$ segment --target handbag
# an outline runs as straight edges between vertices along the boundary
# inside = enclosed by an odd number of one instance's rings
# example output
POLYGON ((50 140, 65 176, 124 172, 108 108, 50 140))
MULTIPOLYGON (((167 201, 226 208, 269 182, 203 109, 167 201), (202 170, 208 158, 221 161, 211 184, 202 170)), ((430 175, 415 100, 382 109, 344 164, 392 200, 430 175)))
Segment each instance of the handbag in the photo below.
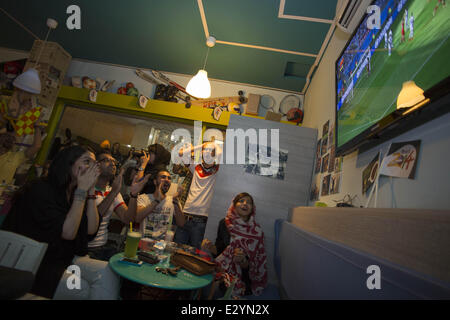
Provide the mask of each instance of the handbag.
POLYGON ((198 256, 194 255, 182 250, 177 250, 171 254, 170 262, 174 265, 185 269, 193 274, 201 276, 207 274, 213 273, 215 270, 215 263, 207 260, 198 256))

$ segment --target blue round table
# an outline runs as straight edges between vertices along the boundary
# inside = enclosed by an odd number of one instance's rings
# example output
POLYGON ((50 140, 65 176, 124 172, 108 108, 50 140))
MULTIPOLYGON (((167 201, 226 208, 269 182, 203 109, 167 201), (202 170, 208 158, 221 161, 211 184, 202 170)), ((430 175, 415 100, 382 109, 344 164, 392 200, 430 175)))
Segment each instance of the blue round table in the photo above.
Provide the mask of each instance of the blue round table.
MULTIPOLYGON (((179 270, 176 276, 167 275, 155 270, 156 267, 162 267, 163 263, 152 265, 145 262, 140 266, 135 266, 118 261, 123 257, 123 253, 118 253, 110 258, 109 264, 114 271, 120 276, 129 280, 143 285, 150 286, 162 289, 179 290, 192 290, 199 289, 206 286, 211 283, 213 279, 213 275, 211 274, 200 276, 195 275, 183 269, 179 270)), ((170 267, 174 267, 172 264, 170 267)))

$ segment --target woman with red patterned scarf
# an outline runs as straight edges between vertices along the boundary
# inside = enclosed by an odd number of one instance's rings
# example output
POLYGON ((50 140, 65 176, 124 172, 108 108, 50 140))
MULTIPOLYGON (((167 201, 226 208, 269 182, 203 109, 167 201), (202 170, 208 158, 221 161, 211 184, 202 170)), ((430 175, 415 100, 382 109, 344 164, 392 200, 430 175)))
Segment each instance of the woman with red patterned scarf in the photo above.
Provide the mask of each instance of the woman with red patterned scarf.
POLYGON ((220 222, 226 226, 222 232, 219 224, 218 238, 216 244, 218 256, 215 260, 218 267, 222 271, 227 273, 237 280, 233 292, 234 295, 242 296, 250 294, 257 295, 261 294, 267 284, 267 268, 266 255, 264 245, 264 234, 260 226, 255 220, 255 209, 253 198, 247 193, 241 193, 236 196, 228 210, 226 218, 220 222), (222 253, 219 253, 225 244, 226 246, 222 253))

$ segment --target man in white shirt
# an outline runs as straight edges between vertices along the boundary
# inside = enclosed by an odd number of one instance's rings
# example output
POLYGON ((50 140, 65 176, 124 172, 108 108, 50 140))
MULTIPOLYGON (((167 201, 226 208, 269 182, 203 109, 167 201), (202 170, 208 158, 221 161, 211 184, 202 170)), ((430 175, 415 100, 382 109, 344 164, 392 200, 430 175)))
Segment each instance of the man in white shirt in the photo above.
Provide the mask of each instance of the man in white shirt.
POLYGON ((137 208, 137 196, 147 182, 150 176, 141 179, 143 172, 148 161, 148 155, 141 157, 141 169, 134 179, 130 189, 130 200, 127 206, 123 200, 120 190, 122 185, 123 177, 123 169, 116 177, 116 161, 110 153, 102 152, 97 155, 97 160, 101 172, 95 187, 95 193, 97 209, 101 219, 96 237, 88 243, 88 253, 91 258, 106 261, 113 255, 117 253, 116 246, 108 246, 108 226, 111 218, 114 212, 118 216, 122 223, 127 224, 135 219, 137 208), (111 185, 108 183, 113 180, 111 185))
POLYGON ((178 201, 178 197, 182 192, 182 188, 179 188, 173 197, 166 195, 170 188, 171 184, 171 174, 166 170, 159 170, 154 177, 153 183, 156 187, 154 193, 150 194, 140 194, 138 200, 138 208, 135 221, 140 224, 140 230, 143 236, 144 237, 151 238, 155 240, 164 240, 167 233, 172 227, 173 216, 175 216, 176 225, 183 225, 185 221, 178 201))
MULTIPOLYGON (((219 165, 211 161, 205 161, 204 155, 202 164, 190 164, 189 167, 193 175, 188 196, 183 209, 184 215, 186 222, 182 227, 178 227, 176 231, 174 241, 181 244, 188 244, 199 249, 205 232, 209 209, 212 201, 217 173, 219 169, 219 165)), ((207 142, 202 145, 203 155, 208 154, 217 159, 216 154, 221 154, 221 148, 213 142, 207 142)), ((191 150, 180 150, 180 154, 187 152, 191 152, 191 150)))

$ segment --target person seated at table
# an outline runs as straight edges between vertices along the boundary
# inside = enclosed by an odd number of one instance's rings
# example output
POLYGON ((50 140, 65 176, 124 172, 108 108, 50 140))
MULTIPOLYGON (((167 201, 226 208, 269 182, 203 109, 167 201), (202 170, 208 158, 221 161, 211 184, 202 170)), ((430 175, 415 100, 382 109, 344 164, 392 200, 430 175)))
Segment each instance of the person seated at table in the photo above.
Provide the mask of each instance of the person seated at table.
MULTIPOLYGON (((112 246, 108 244, 108 228, 113 212, 117 215, 121 222, 127 225, 130 221, 134 221, 137 209, 137 196, 147 182, 150 176, 143 178, 143 171, 140 171, 134 178, 130 188, 130 200, 127 207, 120 192, 122 185, 124 171, 120 169, 120 173, 116 176, 117 166, 117 162, 112 155, 104 151, 100 151, 97 155, 97 160, 100 170, 100 174, 95 186, 95 190, 97 209, 101 219, 99 229, 95 238, 88 243, 89 255, 91 258, 105 261, 109 261, 110 257, 119 252, 118 251, 117 245, 112 246), (109 181, 113 181, 111 185, 109 181)), ((145 167, 149 159, 149 155, 145 154, 141 158, 141 166, 145 167)))
MULTIPOLYGON (((246 295, 260 295, 267 284, 267 259, 264 244, 264 234, 260 226, 255 219, 255 207, 253 199, 251 195, 247 193, 239 193, 233 200, 228 210, 226 217, 220 221, 217 234, 215 245, 208 239, 203 240, 202 249, 211 252, 220 271, 228 274, 237 281, 233 290, 233 295, 241 296, 246 295)), ((219 286, 221 292, 223 297, 225 289, 219 286)))
POLYGON ((171 176, 169 172, 165 170, 158 171, 154 177, 153 182, 156 187, 155 190, 152 194, 140 194, 138 200, 138 208, 135 222, 140 223, 140 229, 143 236, 157 240, 165 239, 165 235, 170 228, 173 220, 173 216, 175 216, 175 221, 177 226, 182 226, 185 221, 178 201, 178 197, 182 192, 182 188, 179 187, 176 194, 172 197, 165 194, 170 190, 171 182, 171 176))
POLYGON ((106 262, 91 259, 87 256, 88 250, 88 241, 94 237, 97 232, 99 224, 99 217, 95 200, 94 187, 100 172, 93 152, 87 148, 79 146, 73 146, 61 150, 55 157, 51 164, 47 177, 30 182, 17 191, 14 196, 11 210, 3 223, 3 229, 23 235, 40 242, 48 243, 48 247, 38 270, 31 292, 42 297, 57 299, 78 299, 86 296, 88 290, 90 299, 117 299, 119 291, 119 278, 110 268, 106 262), (81 280, 81 288, 70 290, 67 285, 69 278, 74 276, 70 271, 65 269, 72 265, 79 268, 81 280))

